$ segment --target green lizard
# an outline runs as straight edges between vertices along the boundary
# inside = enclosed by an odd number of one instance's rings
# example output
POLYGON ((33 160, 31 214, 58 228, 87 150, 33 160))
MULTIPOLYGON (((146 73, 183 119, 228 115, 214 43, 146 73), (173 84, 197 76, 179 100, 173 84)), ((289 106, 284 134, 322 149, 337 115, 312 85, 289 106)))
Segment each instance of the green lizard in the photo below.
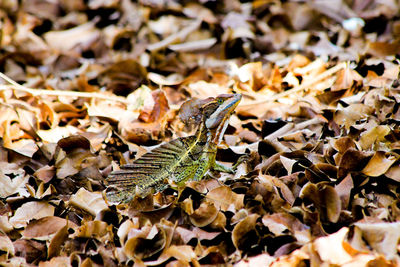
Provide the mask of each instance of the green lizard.
POLYGON ((216 158, 217 146, 221 141, 228 124, 229 119, 237 106, 241 99, 241 94, 226 94, 204 100, 199 112, 201 122, 194 136, 177 138, 156 148, 145 154, 131 164, 123 165, 120 170, 114 171, 107 177, 108 187, 106 194, 107 200, 111 202, 129 202, 136 195, 143 197, 147 196, 150 192, 159 192, 171 185, 181 187, 188 180, 200 180, 209 169, 226 172, 231 172, 231 170, 217 163, 215 159, 216 158))

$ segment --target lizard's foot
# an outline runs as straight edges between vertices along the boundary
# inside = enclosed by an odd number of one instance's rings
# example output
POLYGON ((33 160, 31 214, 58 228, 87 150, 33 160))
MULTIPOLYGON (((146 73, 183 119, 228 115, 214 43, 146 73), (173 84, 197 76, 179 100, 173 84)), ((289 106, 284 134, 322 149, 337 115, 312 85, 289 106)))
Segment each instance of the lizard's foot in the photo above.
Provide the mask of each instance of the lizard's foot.
POLYGON ((235 172, 237 170, 238 166, 242 164, 243 163, 247 162, 247 161, 251 160, 251 156, 249 154, 245 154, 245 155, 240 156, 236 163, 232 166, 232 168, 235 172))

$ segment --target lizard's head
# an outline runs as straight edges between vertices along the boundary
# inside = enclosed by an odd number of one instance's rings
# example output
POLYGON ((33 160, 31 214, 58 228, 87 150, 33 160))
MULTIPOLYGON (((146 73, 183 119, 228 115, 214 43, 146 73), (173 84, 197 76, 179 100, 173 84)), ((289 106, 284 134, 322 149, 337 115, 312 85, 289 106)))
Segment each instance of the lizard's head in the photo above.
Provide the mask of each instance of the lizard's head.
POLYGON ((241 94, 223 94, 216 97, 212 97, 202 100, 194 98, 185 102, 181 107, 179 116, 184 123, 189 126, 194 124, 197 125, 201 123, 200 131, 206 129, 213 137, 213 142, 221 139, 228 125, 228 121, 241 99, 241 94))
POLYGON ((223 135, 228 125, 228 122, 230 117, 239 103, 241 99, 241 94, 224 94, 218 96, 203 106, 202 109, 204 126, 208 129, 212 136, 212 142, 219 143, 222 139, 223 135))
POLYGON ((227 121, 232 114, 239 103, 241 99, 241 94, 223 94, 216 97, 212 100, 204 105, 203 105, 202 109, 203 117, 205 125, 208 129, 214 129, 223 124, 227 121))

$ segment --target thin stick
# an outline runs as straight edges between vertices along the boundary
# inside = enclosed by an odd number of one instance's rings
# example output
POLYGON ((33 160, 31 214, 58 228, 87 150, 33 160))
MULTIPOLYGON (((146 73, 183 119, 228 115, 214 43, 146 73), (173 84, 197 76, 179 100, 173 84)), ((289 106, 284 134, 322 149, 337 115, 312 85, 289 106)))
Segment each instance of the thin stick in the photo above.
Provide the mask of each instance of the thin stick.
POLYGON ((270 96, 266 99, 250 102, 242 105, 238 104, 241 106, 249 106, 266 103, 275 101, 276 100, 282 97, 284 97, 290 94, 292 94, 298 91, 304 90, 306 88, 332 75, 342 69, 346 67, 348 65, 344 62, 341 63, 320 74, 313 79, 309 81, 305 82, 300 85, 286 91, 270 96))
POLYGON ((36 96, 46 95, 53 96, 81 97, 102 99, 129 104, 130 102, 122 97, 118 97, 113 95, 106 95, 101 93, 93 92, 87 92, 65 91, 57 90, 35 89, 29 88, 19 84, 1 72, 0 73, 0 77, 11 84, 9 85, 0 85, 0 91, 7 90, 16 90, 26 92, 36 96))

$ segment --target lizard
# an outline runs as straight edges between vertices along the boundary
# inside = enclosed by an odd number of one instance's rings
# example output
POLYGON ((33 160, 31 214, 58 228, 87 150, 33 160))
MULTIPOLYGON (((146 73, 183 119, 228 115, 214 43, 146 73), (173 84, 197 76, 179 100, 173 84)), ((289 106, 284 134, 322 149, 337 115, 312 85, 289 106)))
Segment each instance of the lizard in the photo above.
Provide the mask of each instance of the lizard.
POLYGON ((217 146, 221 142, 230 118, 241 99, 241 94, 224 94, 216 97, 203 100, 198 112, 200 124, 195 134, 191 136, 178 138, 163 144, 141 156, 130 164, 122 165, 119 170, 112 171, 106 179, 108 183, 108 187, 106 191, 106 197, 109 202, 125 203, 129 202, 137 195, 143 198, 151 193, 163 191, 170 186, 175 186, 182 187, 187 180, 200 181, 209 169, 224 172, 232 172, 231 169, 217 163, 216 158, 217 146))

